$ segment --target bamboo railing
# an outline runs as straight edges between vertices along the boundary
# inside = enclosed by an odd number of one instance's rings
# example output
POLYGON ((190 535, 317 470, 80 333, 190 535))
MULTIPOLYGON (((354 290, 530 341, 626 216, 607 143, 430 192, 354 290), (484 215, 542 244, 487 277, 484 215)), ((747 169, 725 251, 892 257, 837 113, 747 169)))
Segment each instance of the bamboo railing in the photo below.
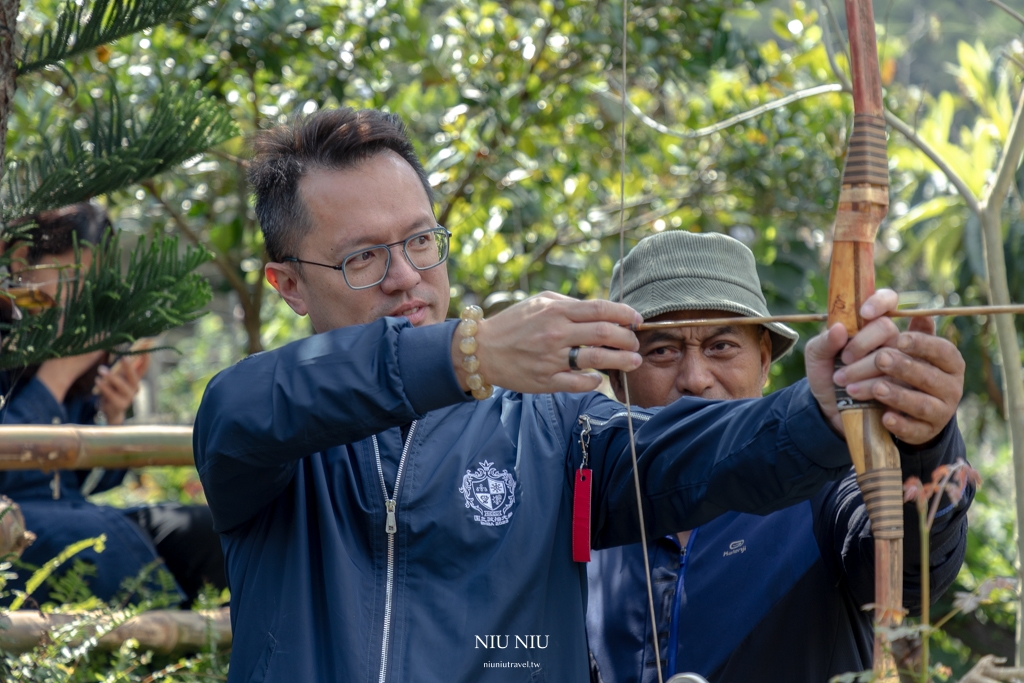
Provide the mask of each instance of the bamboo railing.
MULTIPOLYGON (((139 614, 98 638, 97 649, 107 651, 116 650, 130 637, 139 641, 139 650, 150 650, 162 654, 168 654, 202 650, 213 642, 219 649, 231 646, 231 627, 228 607, 202 612, 182 610, 156 610, 139 614)), ((0 614, 0 650, 14 654, 28 652, 43 642, 50 630, 76 622, 86 623, 82 636, 91 637, 109 616, 92 613, 65 614, 43 613, 36 610, 19 610, 0 614)))
MULTIPOLYGON (((62 470, 101 467, 113 469, 152 466, 190 466, 194 464, 192 449, 192 428, 180 426, 145 426, 107 427, 64 425, 0 425, 0 470, 62 470)), ((99 638, 97 646, 99 650, 116 650, 129 638, 138 639, 140 649, 166 654, 199 650, 213 642, 219 647, 229 647, 232 641, 228 608, 210 611, 158 610, 137 615, 99 638)), ((84 637, 92 636, 108 617, 98 614, 48 614, 33 610, 20 610, 0 614, 0 651, 17 654, 30 651, 44 641, 48 632, 52 629, 85 620, 84 637)), ((0 543, 5 549, 19 554, 24 545, 24 522, 15 504, 13 514, 5 514, 3 533, 13 537, 0 543)), ((2 507, 12 504, 5 498, 2 507)))
POLYGON ((13 425, 0 427, 0 470, 50 470, 87 469, 98 467, 113 469, 161 465, 174 466, 189 466, 194 464, 192 449, 192 428, 185 426, 126 426, 122 427, 63 425, 13 425))

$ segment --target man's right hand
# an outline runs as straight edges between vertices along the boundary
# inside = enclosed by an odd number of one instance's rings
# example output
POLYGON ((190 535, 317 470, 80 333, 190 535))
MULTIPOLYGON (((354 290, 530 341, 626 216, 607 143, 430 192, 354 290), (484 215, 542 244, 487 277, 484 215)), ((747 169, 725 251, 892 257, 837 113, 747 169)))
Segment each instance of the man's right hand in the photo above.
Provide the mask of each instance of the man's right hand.
MULTIPOLYGON (((478 345, 479 372, 487 383, 523 393, 581 392, 595 390, 600 384, 603 376, 596 372, 571 372, 568 363, 569 350, 575 346, 581 346, 577 362, 580 368, 632 371, 642 364, 637 337, 626 326, 643 321, 638 313, 628 306, 604 300, 578 300, 551 292, 544 292, 519 303, 480 323, 476 337, 478 345)), ((462 389, 469 390, 465 380, 468 375, 462 367, 463 354, 459 349, 460 334, 455 332, 451 349, 453 363, 462 389)))
POLYGON ((102 351, 98 351, 90 353, 43 361, 35 377, 50 391, 58 403, 62 403, 68 391, 77 379, 103 358, 106 352, 102 351))

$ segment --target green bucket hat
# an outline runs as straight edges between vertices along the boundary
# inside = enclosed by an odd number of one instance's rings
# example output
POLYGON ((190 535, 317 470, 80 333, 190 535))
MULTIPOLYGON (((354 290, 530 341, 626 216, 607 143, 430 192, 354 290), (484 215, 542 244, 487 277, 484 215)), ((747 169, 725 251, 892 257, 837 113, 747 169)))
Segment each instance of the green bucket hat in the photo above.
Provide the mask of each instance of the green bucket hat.
MULTIPOLYGON (((620 267, 625 263, 623 302, 638 311, 645 320, 673 311, 706 310, 719 310, 750 317, 770 316, 760 285, 754 257, 750 249, 736 239, 718 233, 692 233, 681 229, 656 234, 643 239, 613 269, 609 299, 620 302, 620 267)), ((772 341, 772 362, 791 351, 799 336, 796 331, 781 323, 770 323, 763 326, 769 331, 772 341)))

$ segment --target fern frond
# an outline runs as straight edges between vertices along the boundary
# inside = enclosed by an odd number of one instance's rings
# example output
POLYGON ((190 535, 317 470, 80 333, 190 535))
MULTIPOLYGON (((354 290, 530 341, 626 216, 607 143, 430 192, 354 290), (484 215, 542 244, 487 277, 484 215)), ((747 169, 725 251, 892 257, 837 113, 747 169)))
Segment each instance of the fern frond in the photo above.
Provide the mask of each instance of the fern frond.
MULTIPOLYGON (((237 135, 237 129, 228 112, 193 86, 184 88, 175 85, 164 87, 147 115, 137 113, 134 107, 124 107, 115 89, 111 86, 109 105, 103 110, 97 100, 93 100, 93 113, 79 131, 76 125, 68 125, 55 139, 44 134, 40 151, 33 156, 9 161, 4 179, 4 222, 78 202, 119 189, 152 177, 237 135)), ((48 121, 41 121, 39 131, 48 131, 51 127, 48 121)))
POLYGON ((197 318, 212 296, 210 284, 194 270, 211 257, 205 249, 190 247, 180 253, 177 238, 157 238, 147 242, 141 240, 131 254, 126 272, 122 267, 117 235, 111 235, 92 249, 92 264, 78 281, 70 283, 65 297, 58 291, 58 300, 65 299, 64 307, 54 307, 12 323, 0 323, 0 369, 34 365, 50 359, 102 350, 109 351, 144 337, 152 337, 197 318))
POLYGON ((97 575, 97 569, 94 563, 83 561, 79 558, 75 558, 70 569, 59 576, 50 576, 47 580, 50 591, 50 601, 63 605, 68 604, 80 604, 95 598, 89 587, 89 580, 97 575))
POLYGON ((52 30, 26 43, 18 70, 18 75, 38 70, 151 27, 177 19, 184 19, 199 5, 205 4, 207 0, 97 0, 93 3, 80 0, 67 0, 52 30))

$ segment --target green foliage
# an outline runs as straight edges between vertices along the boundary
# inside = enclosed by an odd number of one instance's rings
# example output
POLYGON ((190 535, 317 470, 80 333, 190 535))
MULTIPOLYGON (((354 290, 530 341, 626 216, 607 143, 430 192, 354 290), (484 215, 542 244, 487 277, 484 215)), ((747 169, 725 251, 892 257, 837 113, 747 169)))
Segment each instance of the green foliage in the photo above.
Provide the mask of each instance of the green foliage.
POLYGON ((13 611, 21 608, 27 598, 49 578, 52 573, 77 554, 87 549, 92 549, 99 553, 104 550, 106 539, 105 534, 95 538, 84 539, 68 546, 60 553, 34 572, 26 582, 24 591, 18 591, 15 598, 11 603, 9 609, 13 611))
MULTIPOLYGON (((601 90, 615 90, 621 20, 615 5, 574 0, 551 3, 459 3, 425 0, 382 7, 343 6, 323 1, 262 3, 232 0, 215 9, 198 8, 191 20, 113 45, 110 60, 74 72, 82 82, 117 65, 120 85, 141 92, 166 76, 198 83, 226 106, 246 133, 283 121, 296 112, 336 106, 385 107, 405 117, 437 192, 437 215, 455 234, 452 262, 453 304, 510 300, 545 288, 585 297, 605 294, 607 277, 617 253, 618 168, 614 153, 620 114, 601 90)), ((745 236, 769 268, 779 259, 779 302, 804 301, 810 285, 805 264, 822 267, 813 231, 828 229, 846 121, 842 96, 834 95, 785 109, 719 136, 685 143, 651 132, 630 119, 626 217, 630 243, 654 230, 678 228, 729 231, 745 236), (806 247, 789 247, 801 229, 806 247)), ((729 28, 729 14, 742 6, 734 1, 681 5, 663 0, 634 7, 629 21, 631 98, 647 113, 666 123, 694 129, 813 83, 827 63, 821 50, 801 60, 797 49, 750 43, 729 28)), ((249 204, 242 157, 247 154, 240 140, 224 147, 230 154, 211 155, 145 189, 152 198, 130 216, 144 227, 167 220, 169 210, 179 211, 192 233, 220 255, 245 316, 248 351, 259 350, 263 287, 258 284, 264 261, 261 237, 249 204)), ((805 39, 814 36, 814 13, 806 13, 805 39)))
MULTIPOLYGON (((39 2, 19 15, 23 49, 13 110, 9 120, 14 144, 8 144, 3 189, 3 241, 14 242, 10 224, 40 212, 93 198, 147 180, 238 134, 227 113, 208 100, 197 87, 163 83, 142 101, 134 91, 125 96, 109 72, 101 85, 93 83, 83 95, 70 72, 78 67, 70 61, 97 51, 97 60, 105 61, 108 51, 104 44, 171 20, 187 18, 202 0, 69 0, 65 2, 39 2), (52 79, 71 78, 63 87, 52 84, 52 79), (41 96, 50 98, 43 106, 35 107, 41 96)), ((176 243, 157 239, 131 253, 124 280, 116 239, 95 248, 93 266, 80 272, 61 307, 5 326, 0 367, 7 368, 97 349, 109 349, 190 321, 211 298, 209 286, 190 272, 209 258, 205 251, 191 249, 179 255, 176 243)), ((0 265, 9 265, 10 254, 0 255, 0 265)))
POLYGON ((63 605, 73 605, 78 608, 85 609, 94 607, 90 602, 94 599, 89 588, 89 580, 97 575, 97 570, 94 564, 75 558, 69 571, 50 579, 50 597, 55 603, 63 605), (81 607, 88 604, 90 607, 81 607))
MULTIPOLYGON (((157 655, 141 649, 137 640, 128 639, 115 652, 105 652, 97 648, 99 639, 134 617, 149 610, 166 608, 175 605, 179 599, 173 578, 158 562, 151 563, 136 576, 125 580, 120 594, 108 605, 89 593, 88 579, 95 571, 92 565, 77 560, 61 577, 48 576, 52 571, 85 547, 92 545, 102 551, 101 537, 71 545, 29 579, 33 591, 45 579, 50 585, 51 597, 61 599, 61 604, 48 603, 41 606, 43 612, 73 614, 78 617, 69 623, 50 628, 37 647, 23 654, 0 653, 0 677, 5 681, 30 681, 42 683, 149 683, 164 679, 192 683, 225 678, 228 663, 226 654, 218 651, 211 631, 208 644, 200 653, 180 658, 157 655)), ((222 606, 227 597, 207 589, 200 597, 195 609, 207 609, 222 606)), ((0 575, 0 597, 7 594, 2 590, 12 577, 7 563, 0 575)))
POLYGON ((4 220, 8 220, 86 200, 95 196, 115 191, 157 175, 236 135, 237 131, 227 112, 203 97, 198 88, 170 85, 161 90, 146 115, 140 115, 140 107, 124 107, 115 89, 111 89, 108 108, 102 109, 97 98, 92 101, 92 116, 79 118, 74 125, 67 125, 55 140, 46 133, 54 124, 44 115, 39 123, 40 140, 31 156, 8 158, 5 180, 4 220))
POLYGON ((206 0, 100 0, 90 3, 73 0, 67 0, 52 29, 26 42, 18 71, 19 75, 45 68, 122 38, 174 19, 184 18, 195 8, 206 3, 206 0))
MULTIPOLYGON (((170 416, 177 423, 192 423, 207 384, 218 371, 241 360, 245 339, 244 331, 237 324, 233 325, 214 312, 194 323, 193 334, 175 346, 181 353, 177 365, 161 377, 158 412, 170 416)), ((264 298, 264 309, 262 316, 265 321, 261 336, 261 343, 264 348, 271 349, 311 334, 308 318, 298 318, 277 295, 264 298)), ((166 475, 160 475, 155 481, 148 481, 146 487, 154 491, 167 490, 166 475)), ((182 482, 181 495, 190 496, 188 482, 182 482)), ((149 495, 143 490, 140 494, 149 495)))
POLYGON ((204 279, 193 271, 210 257, 202 248, 189 248, 180 254, 176 238, 157 238, 148 242, 142 240, 130 255, 127 270, 122 270, 119 242, 117 236, 109 236, 91 250, 92 262, 82 279, 62 277, 58 299, 63 301, 63 307, 56 306, 16 322, 0 324, 3 333, 0 343, 0 368, 22 367, 37 364, 48 359, 129 345, 140 338, 151 337, 196 318, 211 297, 210 287, 204 279))

